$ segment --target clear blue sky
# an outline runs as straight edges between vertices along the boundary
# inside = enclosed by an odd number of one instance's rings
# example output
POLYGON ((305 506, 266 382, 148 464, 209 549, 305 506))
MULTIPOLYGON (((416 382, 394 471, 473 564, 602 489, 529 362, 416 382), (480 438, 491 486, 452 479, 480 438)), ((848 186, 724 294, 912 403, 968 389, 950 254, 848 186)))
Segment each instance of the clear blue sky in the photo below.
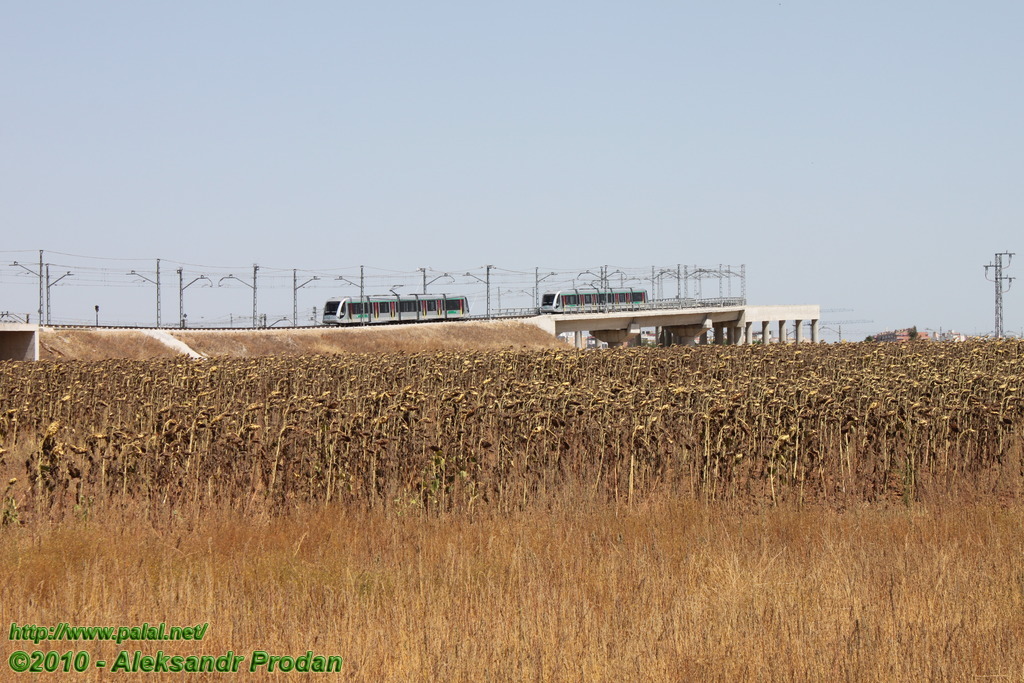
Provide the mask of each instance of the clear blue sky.
MULTIPOLYGON (((363 264, 381 269, 463 271, 488 263, 513 270, 573 270, 605 265, 639 269, 676 264, 746 264, 752 303, 813 303, 851 310, 826 317, 872 319, 862 333, 910 325, 991 331, 993 290, 982 268, 1000 250, 1023 252, 1006 274, 1024 276, 1024 124, 1024 4, 1017 2, 639 2, 192 2, 24 2, 0 1, 0 222, 0 310, 35 310, 39 290, 9 267, 10 260, 32 262, 35 250, 118 259, 137 269, 159 257, 170 264, 200 264, 244 273, 255 262, 268 269, 340 269, 363 264)), ((111 312, 132 296, 151 299, 144 286, 98 288, 69 280, 51 290, 56 302, 85 318, 97 299, 111 312)), ((197 317, 225 306, 247 313, 246 290, 240 284, 229 304, 189 289, 197 317)), ((1006 295, 1006 328, 1024 328, 1023 281, 1006 295)), ((291 313, 291 289, 265 301, 270 313, 291 313)), ((165 289, 164 318, 177 317, 177 281, 165 289)), ((332 291, 317 283, 301 291, 305 308, 332 291)), ((122 262, 94 261, 91 267, 119 269, 122 262)), ((54 263, 81 264, 83 260, 55 255, 54 263)))

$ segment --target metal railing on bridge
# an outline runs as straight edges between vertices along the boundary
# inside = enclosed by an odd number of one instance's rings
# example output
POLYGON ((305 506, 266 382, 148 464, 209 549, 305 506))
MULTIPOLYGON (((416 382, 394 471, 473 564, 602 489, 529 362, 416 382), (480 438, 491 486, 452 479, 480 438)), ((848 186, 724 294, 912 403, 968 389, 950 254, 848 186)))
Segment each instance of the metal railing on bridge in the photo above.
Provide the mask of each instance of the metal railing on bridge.
MULTIPOLYGON (((736 306, 742 306, 746 304, 745 298, 739 297, 717 297, 715 298, 677 298, 653 300, 640 304, 616 304, 594 303, 582 305, 578 309, 561 313, 561 315, 609 313, 624 311, 665 310, 682 309, 711 308, 722 308, 736 306)), ((492 318, 507 318, 535 316, 540 314, 540 308, 531 307, 529 308, 512 308, 500 309, 492 313, 492 318)), ((472 315, 472 319, 486 319, 487 315, 472 315)))
POLYGON ((718 297, 714 298, 683 298, 661 299, 648 302, 645 308, 658 310, 663 309, 715 308, 720 308, 736 306, 742 306, 746 304, 746 300, 741 297, 718 297))

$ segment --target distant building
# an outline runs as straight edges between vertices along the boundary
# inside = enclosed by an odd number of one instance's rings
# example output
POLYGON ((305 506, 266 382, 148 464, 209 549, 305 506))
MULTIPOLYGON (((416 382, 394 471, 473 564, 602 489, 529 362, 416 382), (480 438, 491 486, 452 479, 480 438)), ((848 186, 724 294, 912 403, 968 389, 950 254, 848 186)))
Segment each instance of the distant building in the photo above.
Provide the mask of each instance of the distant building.
POLYGON ((891 331, 886 331, 873 335, 873 340, 879 342, 908 342, 912 340, 921 341, 931 341, 932 339, 928 331, 919 331, 914 327, 891 331))

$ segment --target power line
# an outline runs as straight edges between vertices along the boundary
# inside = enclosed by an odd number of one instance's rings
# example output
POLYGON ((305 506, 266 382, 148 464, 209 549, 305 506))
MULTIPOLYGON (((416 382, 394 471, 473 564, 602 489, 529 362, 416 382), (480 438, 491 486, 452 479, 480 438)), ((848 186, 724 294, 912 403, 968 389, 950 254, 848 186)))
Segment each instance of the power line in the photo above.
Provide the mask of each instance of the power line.
MULTIPOLYGON (((189 267, 173 259, 134 259, 82 256, 70 253, 39 251, 38 264, 15 261, 0 264, 0 283, 5 284, 4 293, 24 300, 28 284, 35 278, 39 287, 39 322, 69 320, 70 316, 55 316, 49 305, 51 295, 59 293, 59 308, 78 309, 83 296, 103 296, 100 290, 116 288, 148 289, 152 297, 147 309, 154 312, 158 328, 166 323, 162 311, 167 287, 178 286, 178 325, 184 325, 184 291, 191 283, 216 283, 202 295, 208 314, 214 300, 225 302, 236 299, 238 287, 251 289, 253 309, 247 320, 260 320, 268 313, 258 310, 258 306, 278 306, 279 291, 288 290, 289 315, 281 315, 298 324, 301 297, 320 296, 307 290, 340 289, 342 294, 357 282, 361 298, 402 286, 404 290, 469 295, 483 311, 493 315, 492 302, 496 290, 506 295, 497 307, 527 308, 537 306, 542 292, 582 288, 581 273, 590 273, 600 288, 639 286, 650 278, 654 289, 661 291, 664 279, 674 279, 675 299, 689 278, 699 287, 702 278, 714 281, 720 293, 734 291, 736 277, 745 294, 745 268, 726 266, 708 267, 656 266, 649 268, 606 265, 584 268, 520 269, 478 264, 468 269, 423 267, 412 270, 403 270, 357 266, 334 269, 280 269, 252 264, 251 279, 242 275, 244 268, 227 266, 189 267), (178 274, 173 284, 163 277, 166 269, 178 274)), ((103 302, 106 310, 120 307, 126 312, 114 315, 138 315, 129 311, 137 308, 136 297, 117 295, 116 300, 103 302)), ((4 301, 4 307, 25 305, 4 301)), ((196 310, 196 318, 203 318, 202 311, 196 310)))

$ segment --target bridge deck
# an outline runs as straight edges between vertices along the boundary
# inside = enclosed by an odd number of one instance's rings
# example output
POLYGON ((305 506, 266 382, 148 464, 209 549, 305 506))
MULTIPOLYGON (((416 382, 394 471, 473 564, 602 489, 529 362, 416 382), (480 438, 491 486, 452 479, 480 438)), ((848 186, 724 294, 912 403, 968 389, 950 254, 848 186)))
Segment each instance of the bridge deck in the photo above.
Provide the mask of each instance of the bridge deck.
POLYGON ((615 312, 541 315, 529 320, 552 334, 589 331, 604 342, 621 343, 620 337, 636 334, 643 327, 663 328, 682 338, 682 343, 695 343, 697 338, 710 331, 715 333, 716 341, 724 343, 751 343, 755 331, 764 335, 769 334, 769 323, 776 323, 779 342, 788 339, 785 326, 790 321, 795 323, 795 339, 802 342, 801 323, 811 323, 811 340, 816 342, 820 310, 818 305, 744 306, 626 311, 615 312), (759 323, 760 329, 754 327, 759 323))

